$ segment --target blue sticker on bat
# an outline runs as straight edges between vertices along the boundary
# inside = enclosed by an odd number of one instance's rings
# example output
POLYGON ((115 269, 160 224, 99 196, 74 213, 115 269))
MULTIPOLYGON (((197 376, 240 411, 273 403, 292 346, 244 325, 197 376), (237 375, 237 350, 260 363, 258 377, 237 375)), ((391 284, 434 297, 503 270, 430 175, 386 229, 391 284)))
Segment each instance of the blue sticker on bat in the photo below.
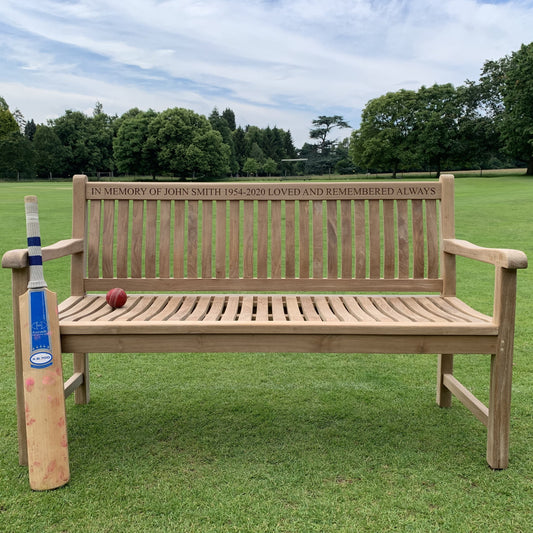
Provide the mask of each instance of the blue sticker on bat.
POLYGON ((31 291, 29 295, 30 297, 30 329, 31 333, 30 366, 33 368, 45 368, 52 365, 53 359, 51 348, 50 331, 47 316, 46 296, 44 291, 31 291))

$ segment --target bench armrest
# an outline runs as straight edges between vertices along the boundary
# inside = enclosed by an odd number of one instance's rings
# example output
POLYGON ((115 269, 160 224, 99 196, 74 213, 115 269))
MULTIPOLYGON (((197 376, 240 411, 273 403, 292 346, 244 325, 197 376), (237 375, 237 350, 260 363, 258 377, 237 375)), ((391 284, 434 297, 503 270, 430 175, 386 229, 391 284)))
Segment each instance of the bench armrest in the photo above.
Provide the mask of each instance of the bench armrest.
POLYGON ((522 251, 511 249, 503 249, 479 247, 467 241, 458 239, 443 239, 443 251, 447 253, 477 260, 495 265, 507 269, 520 269, 527 268, 528 262, 526 254, 522 251))
MULTIPOLYGON (((82 252, 84 249, 84 239, 66 239, 42 248, 43 262, 82 252)), ((3 268, 7 268, 18 269, 28 267, 28 249, 17 249, 8 251, 3 255, 1 264, 3 268)))

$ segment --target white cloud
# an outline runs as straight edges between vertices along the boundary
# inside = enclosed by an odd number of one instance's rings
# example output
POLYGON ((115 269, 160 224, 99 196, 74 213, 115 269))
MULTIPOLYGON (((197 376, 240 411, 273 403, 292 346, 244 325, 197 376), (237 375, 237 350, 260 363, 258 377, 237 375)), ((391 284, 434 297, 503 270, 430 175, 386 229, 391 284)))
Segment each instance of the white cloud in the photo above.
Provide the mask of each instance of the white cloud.
POLYGON ((246 0, 132 0, 123 3, 110 0, 3 0, 0 6, 1 43, 6 52, 0 62, 2 73, 0 92, 11 106, 40 122, 61 114, 66 108, 85 109, 100 100, 108 113, 121 113, 132 107, 163 109, 172 106, 188 107, 207 115, 213 107, 234 109, 238 122, 291 129, 297 146, 305 143, 312 119, 321 114, 343 114, 355 127, 362 108, 369 99, 389 91, 447 82, 458 84, 477 78, 485 60, 500 58, 530 41, 533 24, 533 1, 430 0, 246 0))

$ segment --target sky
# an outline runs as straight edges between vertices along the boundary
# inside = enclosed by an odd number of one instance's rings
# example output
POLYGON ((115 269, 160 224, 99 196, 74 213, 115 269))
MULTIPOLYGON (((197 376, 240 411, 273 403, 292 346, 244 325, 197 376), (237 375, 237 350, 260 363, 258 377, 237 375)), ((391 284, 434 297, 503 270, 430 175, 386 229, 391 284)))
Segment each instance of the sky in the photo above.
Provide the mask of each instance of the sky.
MULTIPOLYGON (((369 100, 390 92, 446 83, 461 85, 467 80, 478 80, 485 61, 502 58, 533 40, 533 0, 120 0, 0 0, 0 92, 12 110, 19 109, 26 119, 40 124, 63 115, 68 108, 91 115, 98 100, 106 113, 120 115, 132 108, 162 110, 180 106, 208 116, 215 106, 220 112, 229 107, 235 112, 237 124, 289 129, 298 148, 308 141, 312 121, 321 115, 341 115, 353 128, 358 128, 362 109, 369 100)), ((341 139, 351 133, 347 129, 337 133, 341 139)))

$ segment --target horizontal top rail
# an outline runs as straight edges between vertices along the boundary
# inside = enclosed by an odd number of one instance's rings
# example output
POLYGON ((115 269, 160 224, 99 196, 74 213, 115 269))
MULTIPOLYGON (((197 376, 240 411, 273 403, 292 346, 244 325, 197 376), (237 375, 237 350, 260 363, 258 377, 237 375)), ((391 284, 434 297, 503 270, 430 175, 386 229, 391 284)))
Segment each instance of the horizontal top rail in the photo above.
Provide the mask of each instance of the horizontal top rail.
POLYGON ((93 200, 127 199, 132 200, 303 200, 334 200, 353 199, 362 200, 385 199, 395 200, 406 199, 441 199, 441 184, 433 182, 404 182, 400 183, 356 182, 278 183, 151 183, 87 182, 86 187, 86 199, 93 200))

